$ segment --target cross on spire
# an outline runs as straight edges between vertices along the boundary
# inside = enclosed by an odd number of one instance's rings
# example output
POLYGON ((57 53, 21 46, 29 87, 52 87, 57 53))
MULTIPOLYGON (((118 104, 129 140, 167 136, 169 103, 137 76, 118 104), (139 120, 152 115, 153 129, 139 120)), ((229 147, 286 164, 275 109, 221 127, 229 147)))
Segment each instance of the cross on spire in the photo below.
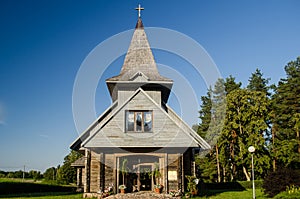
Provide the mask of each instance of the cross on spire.
POLYGON ((140 19, 141 15, 141 10, 144 10, 144 8, 142 8, 140 4, 139 4, 137 8, 134 9, 138 10, 138 16, 140 19))

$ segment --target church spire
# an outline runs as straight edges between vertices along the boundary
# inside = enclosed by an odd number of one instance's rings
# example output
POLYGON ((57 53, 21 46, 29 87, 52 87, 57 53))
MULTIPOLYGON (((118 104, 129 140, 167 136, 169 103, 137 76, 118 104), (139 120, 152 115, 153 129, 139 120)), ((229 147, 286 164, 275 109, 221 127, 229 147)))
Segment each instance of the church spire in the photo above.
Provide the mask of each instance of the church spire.
POLYGON ((138 20, 127 52, 121 71, 119 75, 108 79, 107 81, 131 81, 132 77, 138 72, 143 74, 147 77, 147 81, 171 81, 171 80, 161 76, 157 69, 156 63, 145 32, 141 17, 141 10, 145 10, 140 5, 135 9, 138 10, 138 20))
MULTIPOLYGON (((171 87, 173 81, 160 75, 157 69, 156 63, 153 56, 142 21, 140 11, 144 9, 139 4, 139 7, 135 9, 138 10, 138 19, 127 53, 125 57, 124 62, 119 75, 110 78, 106 80, 109 90, 114 100, 116 98, 113 93, 115 89, 117 84, 124 84, 137 85, 137 81, 143 85, 148 84, 159 84, 167 88, 171 87)), ((169 95, 169 91, 167 91, 167 98, 169 95)))

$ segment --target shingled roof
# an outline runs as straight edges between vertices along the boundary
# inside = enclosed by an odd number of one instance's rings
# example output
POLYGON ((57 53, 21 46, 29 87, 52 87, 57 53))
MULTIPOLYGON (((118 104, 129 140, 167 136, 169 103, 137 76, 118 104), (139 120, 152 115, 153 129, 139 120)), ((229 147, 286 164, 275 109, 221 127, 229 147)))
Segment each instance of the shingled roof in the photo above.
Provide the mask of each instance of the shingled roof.
POLYGON ((85 165, 85 157, 84 156, 78 159, 70 165, 73 167, 84 167, 85 165))
POLYGON ((141 18, 139 17, 137 22, 133 36, 122 67, 120 74, 106 80, 107 82, 124 81, 131 81, 132 77, 138 73, 144 74, 148 79, 148 81, 162 81, 173 82, 170 79, 163 77, 159 74, 151 49, 147 38, 141 18))

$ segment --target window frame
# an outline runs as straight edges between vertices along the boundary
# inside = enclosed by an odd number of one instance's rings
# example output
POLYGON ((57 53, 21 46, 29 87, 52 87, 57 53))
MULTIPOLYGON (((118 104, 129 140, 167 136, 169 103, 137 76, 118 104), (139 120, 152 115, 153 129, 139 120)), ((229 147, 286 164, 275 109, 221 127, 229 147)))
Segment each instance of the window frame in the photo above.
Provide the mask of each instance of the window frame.
POLYGON ((125 132, 128 133, 152 133, 153 131, 153 110, 126 110, 125 113, 125 132), (145 116, 147 113, 151 113, 151 129, 147 131, 145 131, 145 116), (128 130, 128 125, 129 127, 128 121, 128 117, 130 113, 132 113, 134 114, 133 121, 133 130, 128 130), (137 120, 137 116, 140 112, 142 117, 141 122, 141 130, 138 130, 137 120))

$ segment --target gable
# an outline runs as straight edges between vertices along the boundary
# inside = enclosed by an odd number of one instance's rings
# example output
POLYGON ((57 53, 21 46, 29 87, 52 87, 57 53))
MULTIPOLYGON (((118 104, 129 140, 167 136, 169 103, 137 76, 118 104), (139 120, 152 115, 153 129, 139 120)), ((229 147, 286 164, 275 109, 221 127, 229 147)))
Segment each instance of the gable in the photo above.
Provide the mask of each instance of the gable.
POLYGON ((149 81, 149 78, 141 72, 138 72, 134 74, 129 80, 135 82, 144 82, 149 81))
POLYGON ((120 105, 111 117, 106 119, 106 122, 101 126, 97 125, 92 131, 95 132, 86 139, 82 144, 83 147, 134 147, 198 147, 200 146, 205 149, 210 146, 203 140, 198 140, 191 135, 196 133, 188 127, 187 129, 181 119, 176 121, 159 105, 144 91, 140 88, 122 105, 120 105), (129 110, 150 110, 153 114, 153 128, 152 132, 125 132, 125 113, 129 110))

